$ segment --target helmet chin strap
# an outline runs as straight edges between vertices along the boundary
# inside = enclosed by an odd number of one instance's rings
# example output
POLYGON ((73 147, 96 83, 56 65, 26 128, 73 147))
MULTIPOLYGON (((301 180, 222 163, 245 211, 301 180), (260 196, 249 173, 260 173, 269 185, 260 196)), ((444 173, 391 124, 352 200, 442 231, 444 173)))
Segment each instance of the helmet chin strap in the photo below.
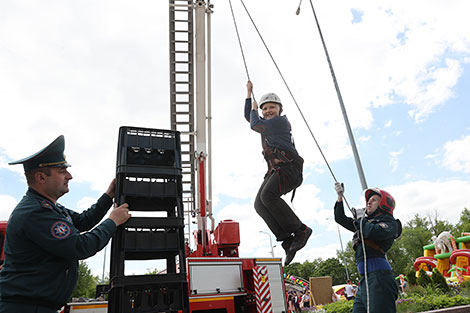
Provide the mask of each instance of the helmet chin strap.
POLYGON ((382 213, 380 208, 378 207, 372 214, 368 214, 366 209, 366 213, 369 218, 370 217, 375 217, 379 215, 379 213, 382 213))

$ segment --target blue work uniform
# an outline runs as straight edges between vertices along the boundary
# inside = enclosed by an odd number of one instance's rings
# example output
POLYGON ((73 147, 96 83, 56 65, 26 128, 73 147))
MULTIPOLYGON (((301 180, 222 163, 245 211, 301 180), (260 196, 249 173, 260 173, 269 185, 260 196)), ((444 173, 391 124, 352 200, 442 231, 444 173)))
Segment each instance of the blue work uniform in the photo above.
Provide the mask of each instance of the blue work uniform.
POLYGON ((68 209, 57 203, 55 204, 30 187, 25 195, 13 211, 8 221, 4 248, 5 260, 0 275, 0 313, 54 312, 69 300, 75 287, 78 277, 78 260, 85 259, 92 256, 106 246, 116 229, 116 224, 109 218, 90 231, 105 215, 112 204, 112 200, 107 194, 103 194, 96 203, 89 209, 80 214, 68 209))
POLYGON ((395 240, 400 234, 399 224, 392 215, 387 213, 371 217, 366 216, 358 220, 345 216, 343 202, 336 202, 334 207, 335 221, 347 229, 355 233, 353 240, 353 246, 355 250, 355 257, 356 265, 361 276, 353 307, 353 313, 363 313, 367 312, 367 292, 365 278, 365 265, 366 265, 369 290, 369 297, 370 313, 396 313, 396 300, 398 296, 398 288, 390 265, 385 257, 385 253, 391 248, 395 240), (359 232, 361 223, 367 259, 366 264, 363 251, 363 244, 359 232))
POLYGON ((268 170, 260 187, 254 205, 257 212, 263 219, 276 237, 276 241, 285 241, 292 238, 292 234, 305 228, 305 226, 281 196, 291 191, 301 185, 302 181, 303 160, 299 155, 292 141, 291 126, 286 116, 277 116, 267 120, 260 117, 257 110, 252 109, 252 102, 251 98, 246 98, 245 103, 244 114, 245 118, 250 124, 251 129, 261 134, 263 154, 268 166, 268 170))

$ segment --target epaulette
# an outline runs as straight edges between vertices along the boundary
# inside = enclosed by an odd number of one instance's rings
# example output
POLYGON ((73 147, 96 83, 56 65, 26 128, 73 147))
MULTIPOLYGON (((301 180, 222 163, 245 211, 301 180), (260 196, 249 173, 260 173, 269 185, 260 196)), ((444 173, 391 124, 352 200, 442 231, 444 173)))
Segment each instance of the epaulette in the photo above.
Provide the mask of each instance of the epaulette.
POLYGON ((41 207, 43 207, 48 209, 52 209, 52 207, 50 203, 48 201, 44 200, 40 200, 39 203, 40 201, 41 207))

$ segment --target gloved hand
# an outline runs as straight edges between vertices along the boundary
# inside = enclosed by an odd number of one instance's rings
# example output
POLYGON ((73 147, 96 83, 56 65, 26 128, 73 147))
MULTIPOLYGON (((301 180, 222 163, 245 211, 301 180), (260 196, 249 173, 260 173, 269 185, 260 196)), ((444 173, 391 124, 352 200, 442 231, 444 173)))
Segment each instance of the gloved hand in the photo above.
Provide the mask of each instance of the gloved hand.
POLYGON ((337 193, 339 197, 343 197, 344 191, 344 184, 339 182, 336 182, 335 185, 335 190, 337 193))
POLYGON ((354 219, 357 219, 355 220, 362 218, 364 215, 364 209, 362 208, 357 208, 357 209, 353 207, 352 210, 353 215, 354 219))

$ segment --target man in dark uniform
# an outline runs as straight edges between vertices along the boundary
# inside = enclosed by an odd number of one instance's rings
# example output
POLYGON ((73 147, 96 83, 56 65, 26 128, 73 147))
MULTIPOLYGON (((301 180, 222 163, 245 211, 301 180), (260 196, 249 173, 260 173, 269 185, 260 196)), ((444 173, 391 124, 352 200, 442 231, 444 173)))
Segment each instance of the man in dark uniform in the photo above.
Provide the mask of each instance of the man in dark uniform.
POLYGON ((396 301, 398 294, 398 289, 394 279, 391 267, 384 255, 391 247, 401 233, 401 223, 393 217, 393 211, 395 207, 395 202, 392 196, 387 192, 377 188, 367 189, 365 193, 366 205, 365 212, 367 216, 363 217, 363 212, 357 209, 355 219, 345 216, 343 204, 344 185, 336 182, 335 188, 338 195, 338 199, 334 206, 335 221, 347 229, 355 233, 353 239, 353 246, 355 250, 356 265, 361 276, 353 307, 353 313, 368 312, 367 306, 370 313, 381 313, 396 312, 396 301), (366 276, 368 284, 368 295, 367 293, 366 276))
POLYGON ((13 211, 8 222, 4 247, 5 257, 3 268, 0 272, 0 313, 50 313, 55 312, 70 299, 78 278, 78 260, 85 259, 95 254, 106 246, 118 226, 128 220, 130 216, 127 203, 114 208, 107 219, 90 231, 105 215, 112 205, 116 180, 113 180, 107 190, 91 208, 80 214, 66 208, 56 201, 69 190, 68 183, 72 177, 67 169, 70 165, 66 162, 64 154, 64 137, 60 136, 48 146, 32 156, 9 164, 23 164, 28 187, 26 194, 13 211))

